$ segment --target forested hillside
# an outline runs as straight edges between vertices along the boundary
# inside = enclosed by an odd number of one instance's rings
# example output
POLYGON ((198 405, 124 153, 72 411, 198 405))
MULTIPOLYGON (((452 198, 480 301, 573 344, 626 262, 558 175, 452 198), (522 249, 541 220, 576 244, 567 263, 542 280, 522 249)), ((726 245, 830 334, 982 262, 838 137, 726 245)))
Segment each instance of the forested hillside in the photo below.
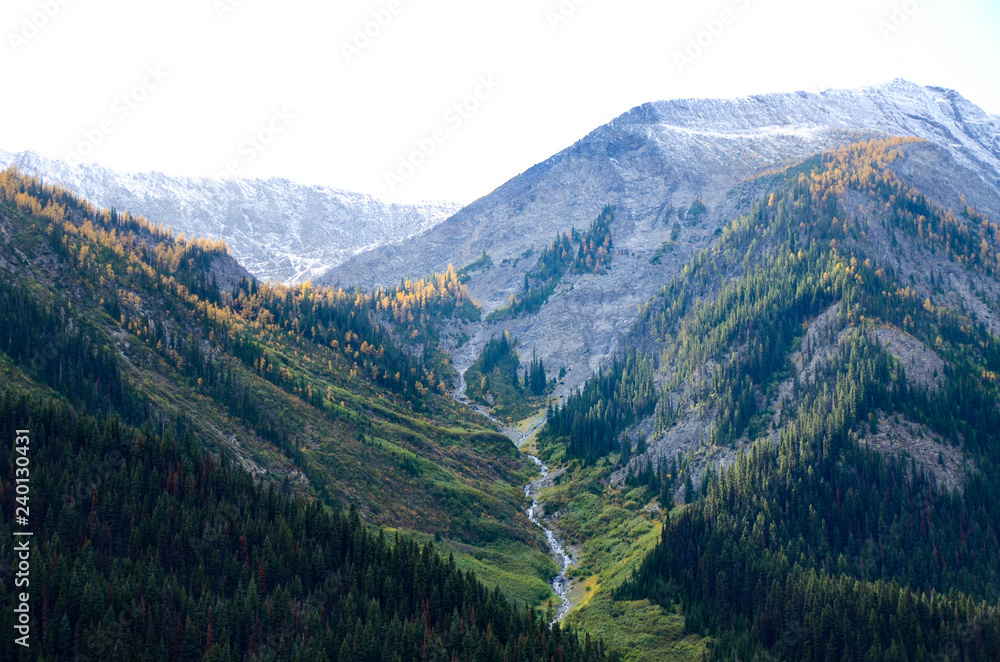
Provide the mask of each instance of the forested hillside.
MULTIPOLYGON (((994 660, 1000 658, 1000 280, 1000 225, 965 202, 953 210, 933 201, 897 173, 914 140, 879 138, 850 145, 756 177, 743 188, 759 196, 644 306, 613 359, 559 405, 549 404, 547 423, 526 445, 554 470, 532 490, 574 558, 571 627, 594 636, 576 635, 540 614, 556 569, 522 507, 531 471, 511 442, 449 397, 455 372, 438 345, 439 334, 482 316, 455 269, 370 292, 258 283, 238 267, 223 244, 185 239, 124 212, 100 209, 15 171, 0 172, 0 421, 9 429, 32 429, 32 516, 37 642, 27 659, 98 659, 561 660, 649 660, 994 660)), ((534 355, 522 375, 517 338, 502 332, 490 339, 464 374, 468 394, 512 426, 547 404, 553 370, 534 355)), ((533 315, 566 274, 598 276, 610 266, 612 207, 585 232, 559 236, 541 253, 521 292, 493 321, 533 315)), ((6 472, 0 472, 0 502, 12 510, 16 494, 14 450, 6 472)), ((11 548, 0 542, 1 600, 10 601, 11 548)), ((700 202, 685 217, 705 215, 700 202)))
POLYGON ((547 379, 543 362, 533 356, 525 370, 522 379, 520 368, 521 361, 516 349, 517 340, 505 333, 497 337, 492 338, 464 375, 467 385, 465 393, 471 400, 489 406, 491 415, 512 425, 529 417, 542 407, 544 397, 555 384, 547 379))
MULTIPOLYGON (((850 660, 993 660, 1000 656, 1000 395, 996 382, 1000 358, 990 326, 998 308, 995 274, 1000 227, 971 207, 957 213, 938 207, 895 175, 891 167, 912 143, 904 140, 873 140, 835 151, 768 176, 773 192, 728 227, 715 245, 699 254, 644 310, 629 344, 633 349, 555 412, 540 438, 544 458, 569 462, 570 476, 551 497, 569 531, 603 531, 603 545, 585 545, 585 564, 596 571, 614 543, 595 520, 589 495, 578 494, 603 479, 604 521, 639 523, 653 508, 662 524, 659 543, 629 579, 609 585, 616 602, 638 606, 646 599, 683 615, 685 633, 705 639, 711 659, 850 660), (977 304, 955 305, 965 278, 977 304)), ((596 601, 573 621, 612 630, 596 601)))
MULTIPOLYGON (((225 448, 218 457, 205 452, 196 436, 129 425, 116 415, 83 414, 50 391, 27 380, 5 356, 0 361, 0 426, 7 430, 30 429, 32 564, 29 584, 13 589, 9 521, 0 525, 3 540, 0 627, 14 633, 14 594, 30 590, 33 628, 30 648, 20 648, 9 635, 0 642, 3 660, 213 661, 246 660, 372 661, 423 660, 551 660, 595 661, 610 659, 601 645, 554 626, 531 608, 514 604, 428 545, 366 527, 355 510, 329 509, 316 499, 291 498, 254 480, 225 448)), ((16 497, 12 449, 9 470, 0 475, 0 506, 13 513, 16 497)))
MULTIPOLYGON (((523 513, 521 486, 532 472, 507 439, 447 396, 453 371, 436 346, 435 320, 480 314, 453 271, 370 293, 256 282, 232 260, 223 244, 183 238, 124 211, 100 210, 60 189, 11 170, 0 174, 0 350, 10 372, 51 391, 77 416, 90 416, 182 440, 188 434, 199 451, 222 454, 286 498, 314 498, 328 506, 353 504, 364 521, 437 537, 458 554, 458 562, 500 584, 506 596, 538 605, 553 596, 547 582, 555 566, 545 553, 544 539, 523 513)), ((87 479, 77 499, 104 493, 102 471, 87 479)))

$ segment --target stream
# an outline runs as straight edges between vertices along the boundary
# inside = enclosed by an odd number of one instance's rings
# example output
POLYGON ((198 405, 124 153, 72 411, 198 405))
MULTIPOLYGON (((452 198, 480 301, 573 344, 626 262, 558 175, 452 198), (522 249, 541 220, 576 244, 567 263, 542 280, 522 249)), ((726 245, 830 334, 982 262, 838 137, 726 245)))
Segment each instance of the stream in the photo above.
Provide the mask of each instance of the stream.
MULTIPOLYGON (((540 528, 544 534, 551 553, 560 567, 560 571, 550 582, 554 592, 560 597, 561 601, 550 627, 565 618, 571 607, 569 593, 571 582, 567 574, 568 569, 573 563, 562 542, 553 530, 545 526, 538 513, 545 513, 536 496, 542 483, 549 476, 549 468, 535 455, 526 455, 538 468, 542 477, 522 486, 525 496, 531 499, 531 504, 525 511, 530 521, 540 528)), ((453 394, 456 399, 500 426, 501 430, 519 450, 526 440, 545 423, 544 416, 540 416, 535 424, 527 430, 517 430, 504 427, 496 418, 491 415, 486 407, 471 401, 464 394, 466 385, 464 377, 460 372, 457 387, 453 394)))
MULTIPOLYGON (((551 584, 554 591, 560 597, 562 601, 550 626, 555 623, 563 620, 569 612, 571 605, 569 597, 570 581, 566 573, 572 563, 572 559, 555 533, 544 525, 536 513, 541 507, 535 495, 538 489, 537 480, 523 486, 525 495, 532 500, 531 506, 527 509, 526 514, 532 522, 542 529, 552 553, 560 564, 561 572, 552 579, 551 584)), ((527 456, 535 463, 539 470, 543 479, 547 477, 549 473, 548 467, 536 456, 531 455, 527 456)))

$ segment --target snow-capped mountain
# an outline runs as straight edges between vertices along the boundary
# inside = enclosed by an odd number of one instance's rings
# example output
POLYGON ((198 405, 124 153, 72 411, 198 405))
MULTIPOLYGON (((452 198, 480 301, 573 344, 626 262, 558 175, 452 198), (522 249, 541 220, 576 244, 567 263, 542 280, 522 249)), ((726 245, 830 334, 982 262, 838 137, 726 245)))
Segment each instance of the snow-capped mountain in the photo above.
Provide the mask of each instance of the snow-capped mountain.
POLYGON ((319 186, 307 186, 281 178, 221 180, 206 178, 173 177, 157 172, 132 173, 114 170, 95 165, 73 166, 29 152, 13 153, 0 150, 0 168, 14 165, 49 182, 60 182, 77 194, 101 206, 126 209, 186 235, 226 240, 239 263, 258 278, 294 283, 314 279, 355 254, 409 238, 436 225, 460 209, 460 205, 444 202, 407 205, 391 204, 368 195, 319 186))
POLYGON ((655 102, 636 107, 560 153, 539 164, 469 206, 449 220, 407 244, 406 249, 387 247, 359 255, 329 273, 328 280, 382 285, 397 282, 401 276, 421 274, 475 258, 484 246, 494 258, 512 258, 568 227, 585 228, 605 204, 618 204, 620 217, 635 223, 647 222, 672 204, 677 209, 697 196, 718 200, 736 183, 757 172, 804 157, 865 133, 920 137, 946 149, 960 165, 977 174, 988 187, 1000 188, 1000 118, 986 113, 954 91, 897 80, 884 85, 856 90, 831 90, 821 93, 768 94, 729 100, 690 99, 655 102))
POLYGON ((567 366, 571 372, 559 394, 581 384, 609 355, 636 318, 636 308, 681 270, 692 252, 708 245, 721 225, 746 210, 759 194, 750 179, 766 170, 800 160, 825 149, 871 135, 916 136, 927 141, 902 165, 923 191, 949 206, 959 205, 959 194, 993 218, 1000 216, 1000 122, 954 91, 899 81, 857 90, 763 95, 731 100, 676 100, 644 104, 601 127, 572 146, 532 168, 401 247, 386 246, 352 257, 321 279, 331 284, 372 286, 390 284, 404 277, 471 263, 486 249, 496 267, 475 273, 467 285, 488 313, 505 305, 523 286, 525 275, 554 236, 571 228, 586 229, 606 204, 618 207, 613 224, 614 259, 608 275, 568 278, 539 313, 496 324, 482 323, 462 331, 472 339, 455 350, 456 367, 463 370, 492 335, 504 328, 519 339, 523 357, 536 351, 548 366, 567 366), (709 210, 696 224, 677 216, 700 198, 709 210), (670 251, 656 259, 677 226, 679 234, 670 251))

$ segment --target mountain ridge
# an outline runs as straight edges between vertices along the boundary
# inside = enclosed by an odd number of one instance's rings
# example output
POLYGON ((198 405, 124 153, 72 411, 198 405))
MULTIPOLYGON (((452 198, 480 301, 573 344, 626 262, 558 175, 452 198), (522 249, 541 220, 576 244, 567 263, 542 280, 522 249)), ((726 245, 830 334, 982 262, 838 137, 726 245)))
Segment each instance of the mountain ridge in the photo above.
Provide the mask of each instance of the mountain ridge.
POLYGON ((75 166, 30 152, 16 153, 0 150, 0 168, 14 165, 49 182, 58 182, 83 198, 101 206, 129 210, 190 236, 226 240, 237 260, 258 279, 297 283, 316 278, 358 251, 370 250, 382 244, 402 241, 444 220, 462 206, 447 202, 428 202, 412 205, 390 203, 370 195, 325 186, 300 184, 278 176, 265 179, 246 178, 221 180, 212 178, 172 176, 157 171, 141 172, 121 171, 94 164, 75 166))
MULTIPOLYGON (((128 214, 101 209, 14 171, 0 172, 0 308, 0 373, 44 386, 87 415, 120 414, 135 435, 141 425, 238 462, 279 494, 358 504, 356 513, 375 523, 412 530, 503 585, 498 590, 530 604, 544 603, 553 569, 524 518, 525 495, 539 502, 531 511, 573 555, 570 625, 603 638, 630 662, 681 659, 826 659, 995 660, 1000 648, 1000 506, 1000 349, 1000 208, 998 124, 955 92, 897 81, 860 91, 645 103, 400 247, 381 247, 334 270, 392 284, 403 266, 422 276, 446 258, 461 268, 371 291, 258 282, 244 275, 220 242, 183 239, 128 214), (528 492, 518 488, 533 477, 524 454, 536 455, 554 470, 528 492), (459 403, 463 394, 512 427, 503 433, 459 403)), ((96 524, 112 508, 104 492, 78 480, 79 511, 60 516, 60 537, 90 544, 70 526, 86 527, 102 554, 110 539, 96 524)), ((155 491, 194 497, 210 475, 208 455, 192 456, 186 477, 172 453, 155 491)), ((271 589, 288 577, 272 554, 230 561, 226 573, 271 589)), ((454 636, 424 634, 420 655, 455 660, 440 649, 458 642, 465 610, 455 605, 454 636)), ((175 643, 196 652, 212 610, 173 626, 175 643)), ((259 517, 254 546, 292 539, 259 517)), ((339 659, 360 658, 358 642, 330 629, 326 640, 344 641, 339 659)), ((436 618, 451 611, 440 589, 419 610, 436 618)), ((48 643, 62 656, 72 642, 70 621, 48 643)), ((282 626, 290 600, 282 588, 275 623, 282 626)), ((375 625, 386 603, 374 600, 367 611, 375 625)), ((413 656, 424 627, 411 618, 413 656)), ((156 463, 155 445, 142 461, 156 463)))
POLYGON ((680 657, 690 639, 701 638, 711 659, 813 660, 825 648, 828 659, 994 659, 1000 647, 996 539, 1000 524, 996 493, 998 462, 997 322, 1000 317, 1000 225, 973 207, 947 208, 935 204, 900 173, 917 155, 937 157, 934 167, 943 172, 963 169, 917 139, 866 140, 762 176, 759 195, 644 306, 616 358, 563 405, 552 408, 536 440, 540 459, 565 473, 540 499, 566 539, 580 548, 575 576, 588 592, 568 622, 625 645, 633 661, 680 657), (648 637, 666 642, 654 651, 632 643, 648 637), (671 631, 670 615, 684 616, 671 631))
MULTIPOLYGON (((678 150, 691 147, 681 143, 680 136, 728 139, 790 139, 785 142, 806 141, 796 155, 802 158, 830 146, 823 136, 834 131, 885 131, 892 135, 911 135, 938 142, 946 136, 960 141, 961 150, 951 149, 958 162, 974 171, 995 187, 1000 181, 1000 119, 981 110, 956 91, 939 87, 923 87, 899 78, 886 84, 849 90, 829 90, 816 94, 803 92, 757 95, 732 99, 684 99, 649 102, 636 106, 549 158, 533 166, 459 212, 449 225, 458 226, 461 218, 481 213, 504 190, 519 184, 528 189, 539 174, 550 169, 586 148, 607 147, 607 158, 613 165, 619 155, 635 138, 636 129, 660 130, 680 135, 649 135, 659 139, 663 148, 678 150), (946 101, 953 113, 927 113, 925 118, 908 111, 933 110, 940 101, 946 101), (986 123, 986 132, 974 127, 986 123), (966 129, 956 136, 953 128, 966 129), (705 129, 707 122, 718 130, 705 129), (940 120, 950 119, 954 127, 940 120), (673 144, 663 138, 674 138, 673 144)), ((358 255, 332 271, 326 280, 384 285, 394 283, 401 277, 444 268, 445 264, 417 262, 407 271, 401 266, 362 281, 360 270, 352 272, 352 264, 367 264, 366 255, 358 255)), ((796 156, 774 149, 788 144, 769 144, 772 159, 755 155, 757 167, 766 167, 797 160, 796 156)), ((474 257, 483 240, 453 257, 474 257)), ((450 230, 450 226, 436 227, 437 236, 450 230)), ((380 252, 378 259, 394 254, 391 249, 380 252)), ((437 243, 428 237, 427 248, 437 248, 437 243)), ((511 257, 513 251, 499 257, 511 257)))
POLYGON ((898 81, 856 90, 761 95, 731 100, 683 100, 651 102, 635 107, 459 211, 448 220, 407 241, 406 246, 387 246, 354 256, 326 274, 319 282, 344 286, 376 287, 396 283, 402 278, 470 264, 486 251, 494 266, 471 273, 467 285, 486 315, 507 306, 512 296, 518 296, 538 254, 560 232, 585 229, 606 205, 615 206, 612 261, 605 275, 568 276, 537 314, 455 327, 455 337, 471 339, 454 343, 452 358, 462 372, 494 335, 504 330, 519 339, 523 358, 535 351, 550 369, 565 367, 569 374, 555 391, 560 398, 583 384, 615 351, 622 335, 635 319, 635 310, 666 280, 680 271, 690 256, 713 241, 717 232, 754 199, 753 186, 757 175, 871 135, 903 135, 920 137, 953 165, 945 170, 926 164, 925 193, 936 200, 964 195, 990 216, 1000 216, 1000 123, 954 91, 898 81), (706 209, 695 218, 681 216, 697 202, 706 209), (942 173, 955 180, 949 187, 942 173))

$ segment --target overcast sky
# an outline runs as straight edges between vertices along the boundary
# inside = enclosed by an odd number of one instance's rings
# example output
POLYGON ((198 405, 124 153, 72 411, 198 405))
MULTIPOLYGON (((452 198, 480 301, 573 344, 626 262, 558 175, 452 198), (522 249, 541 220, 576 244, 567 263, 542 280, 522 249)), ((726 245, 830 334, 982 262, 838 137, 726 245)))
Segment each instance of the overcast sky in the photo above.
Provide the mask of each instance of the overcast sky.
POLYGON ((202 176, 276 176, 359 191, 402 202, 433 198, 469 203, 634 106, 647 101, 684 97, 731 97, 759 93, 863 86, 901 77, 923 84, 952 87, 990 112, 1000 114, 1000 4, 994 0, 720 0, 693 2, 670 0, 374 0, 369 1, 243 0, 174 0, 156 3, 133 0, 2 0, 0 69, 3 73, 0 148, 17 151, 29 149, 54 158, 90 161, 117 168, 202 176))

